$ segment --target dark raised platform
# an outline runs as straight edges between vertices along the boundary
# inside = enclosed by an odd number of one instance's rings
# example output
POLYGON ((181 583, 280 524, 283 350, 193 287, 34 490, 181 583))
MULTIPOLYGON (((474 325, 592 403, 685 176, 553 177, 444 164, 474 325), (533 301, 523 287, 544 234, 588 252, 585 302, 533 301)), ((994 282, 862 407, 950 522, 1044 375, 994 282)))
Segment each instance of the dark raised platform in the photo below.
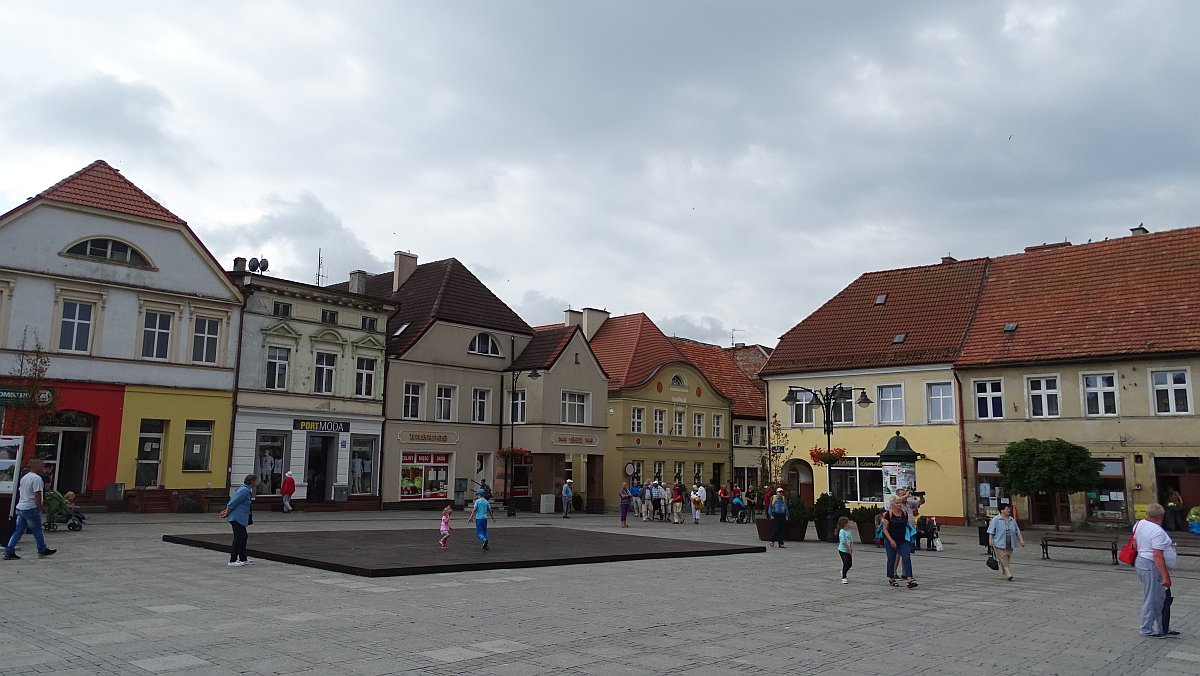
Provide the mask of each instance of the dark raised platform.
MULTIPOLYGON (((480 570, 583 564, 632 560, 677 558, 765 552, 765 547, 690 541, 549 527, 513 527, 491 528, 490 551, 484 551, 475 536, 473 526, 463 526, 453 532, 448 549, 439 549, 437 530, 382 530, 250 533, 248 553, 252 557, 368 577, 383 577, 480 570)), ((229 553, 230 534, 202 534, 198 535, 163 535, 163 541, 229 553)))

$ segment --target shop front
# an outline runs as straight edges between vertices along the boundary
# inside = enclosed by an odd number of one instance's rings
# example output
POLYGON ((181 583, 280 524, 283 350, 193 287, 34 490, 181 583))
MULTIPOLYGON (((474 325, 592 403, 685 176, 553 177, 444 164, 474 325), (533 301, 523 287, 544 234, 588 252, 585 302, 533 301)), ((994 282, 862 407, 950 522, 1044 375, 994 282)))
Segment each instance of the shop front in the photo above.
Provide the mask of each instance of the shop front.
POLYGON ((344 501, 350 502, 367 501, 379 495, 379 454, 382 419, 341 415, 337 418, 317 417, 308 412, 297 418, 295 413, 242 410, 237 418, 233 466, 233 482, 236 486, 245 475, 252 474, 258 478, 256 490, 258 495, 268 497, 280 496, 283 479, 291 471, 296 484, 295 500, 302 500, 307 504, 344 501))
POLYGON ((453 453, 446 452, 438 453, 423 451, 403 451, 401 455, 400 484, 400 498, 401 502, 425 500, 447 500, 450 496, 450 467, 452 463, 453 453))

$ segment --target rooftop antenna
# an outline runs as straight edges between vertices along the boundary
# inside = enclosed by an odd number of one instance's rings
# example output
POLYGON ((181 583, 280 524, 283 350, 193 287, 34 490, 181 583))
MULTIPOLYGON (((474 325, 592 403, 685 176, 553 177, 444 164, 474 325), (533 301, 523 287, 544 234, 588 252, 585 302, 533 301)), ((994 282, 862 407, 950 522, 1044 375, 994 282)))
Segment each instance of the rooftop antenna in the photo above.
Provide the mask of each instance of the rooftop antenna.
POLYGON ((733 328, 731 330, 731 346, 736 346, 735 336, 736 332, 746 332, 744 330, 733 328))
POLYGON ((268 269, 269 261, 264 257, 259 258, 251 258, 247 264, 247 269, 252 273, 265 274, 268 269))
POLYGON ((320 286, 323 279, 327 278, 327 275, 323 273, 323 262, 322 249, 318 248, 318 266, 315 278, 315 285, 320 286))

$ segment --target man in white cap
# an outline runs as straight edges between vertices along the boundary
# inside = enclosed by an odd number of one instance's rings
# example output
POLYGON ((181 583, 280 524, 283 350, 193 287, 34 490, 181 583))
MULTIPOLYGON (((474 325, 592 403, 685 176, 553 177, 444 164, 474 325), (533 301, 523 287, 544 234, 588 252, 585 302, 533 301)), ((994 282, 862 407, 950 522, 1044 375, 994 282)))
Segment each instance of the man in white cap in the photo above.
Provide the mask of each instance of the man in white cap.
POLYGON ((563 518, 570 518, 569 516, 572 510, 573 489, 572 485, 574 480, 567 478, 564 483, 561 489, 563 509, 563 518))

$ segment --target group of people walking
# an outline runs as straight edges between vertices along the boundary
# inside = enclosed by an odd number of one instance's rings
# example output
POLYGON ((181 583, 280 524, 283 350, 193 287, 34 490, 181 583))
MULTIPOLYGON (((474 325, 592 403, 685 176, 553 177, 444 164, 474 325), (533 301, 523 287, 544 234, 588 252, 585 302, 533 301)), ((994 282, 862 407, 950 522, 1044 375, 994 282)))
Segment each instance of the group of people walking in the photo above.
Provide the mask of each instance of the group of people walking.
POLYGON ((621 518, 621 527, 628 527, 628 517, 630 513, 644 522, 655 521, 683 524, 689 515, 694 524, 699 524, 710 503, 710 492, 704 484, 693 484, 690 490, 681 483, 668 485, 656 480, 643 486, 636 480, 631 487, 628 483, 622 483, 618 496, 621 518))

